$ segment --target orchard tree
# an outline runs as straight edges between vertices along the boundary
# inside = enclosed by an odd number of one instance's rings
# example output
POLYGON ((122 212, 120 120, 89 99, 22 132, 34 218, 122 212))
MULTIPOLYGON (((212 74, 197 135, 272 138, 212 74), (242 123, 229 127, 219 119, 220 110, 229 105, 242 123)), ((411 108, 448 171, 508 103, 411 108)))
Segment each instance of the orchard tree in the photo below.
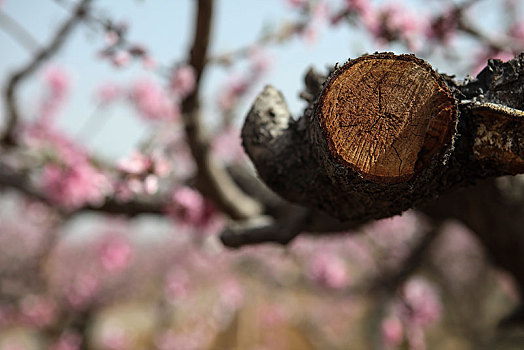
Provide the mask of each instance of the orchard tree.
MULTIPOLYGON (((0 349, 413 349, 521 348, 524 340, 519 334, 524 318, 521 301, 524 290, 524 184, 524 86, 524 5, 516 0, 411 1, 329 0, 288 0, 264 5, 281 9, 287 18, 274 18, 250 44, 222 52, 212 49, 217 36, 217 19, 226 5, 240 8, 227 19, 242 19, 244 5, 233 1, 195 0, 162 6, 187 8, 191 32, 185 52, 170 51, 167 63, 153 50, 135 40, 134 23, 120 20, 99 0, 51 1, 68 15, 46 40, 27 29, 32 23, 17 20, 16 2, 7 0, 0 10, 0 27, 8 39, 30 53, 28 58, 17 58, 15 67, 3 68, 3 126, 0 137, 0 349), (139 77, 124 82, 102 81, 96 90, 93 117, 61 116, 72 92, 70 74, 58 63, 61 53, 71 44, 94 44, 92 64, 113 68, 116 76, 141 65, 139 77), (272 53, 307 44, 311 51, 331 49, 316 42, 329 41, 334 51, 355 43, 350 56, 331 58, 331 62, 307 59, 292 84, 303 102, 303 112, 294 117, 279 86, 269 85, 272 53), (127 154, 109 156, 111 146, 125 138, 127 120, 123 120, 102 150, 90 147, 89 139, 102 132, 111 108, 125 108, 126 114, 136 116, 148 132, 127 154), (89 35, 81 40, 73 36, 82 30, 89 35), (38 91, 24 90, 23 86, 38 86, 38 91), (210 99, 209 85, 219 96, 210 99)), ((146 17, 153 0, 134 4, 146 17)), ((77 54, 79 75, 90 71, 77 54)), ((255 22, 239 30, 250 33, 260 30, 255 22)), ((182 41, 177 31, 165 38, 182 41)), ((162 41, 164 51, 175 43, 162 41)), ((286 60, 284 70, 297 63, 286 60)))

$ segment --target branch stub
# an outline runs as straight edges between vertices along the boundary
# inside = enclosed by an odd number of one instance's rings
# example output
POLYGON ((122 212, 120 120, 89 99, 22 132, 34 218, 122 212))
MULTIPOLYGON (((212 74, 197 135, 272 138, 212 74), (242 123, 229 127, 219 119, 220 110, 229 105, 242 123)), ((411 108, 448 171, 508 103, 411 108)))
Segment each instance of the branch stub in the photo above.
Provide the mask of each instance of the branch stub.
POLYGON ((457 109, 456 102, 444 80, 426 62, 411 55, 396 55, 388 53, 381 53, 361 57, 350 61, 335 71, 328 80, 321 93, 316 108, 316 114, 332 155, 341 163, 349 167, 365 179, 380 183, 396 183, 409 180, 419 171, 428 167, 435 156, 443 154, 451 142, 457 118, 457 109))

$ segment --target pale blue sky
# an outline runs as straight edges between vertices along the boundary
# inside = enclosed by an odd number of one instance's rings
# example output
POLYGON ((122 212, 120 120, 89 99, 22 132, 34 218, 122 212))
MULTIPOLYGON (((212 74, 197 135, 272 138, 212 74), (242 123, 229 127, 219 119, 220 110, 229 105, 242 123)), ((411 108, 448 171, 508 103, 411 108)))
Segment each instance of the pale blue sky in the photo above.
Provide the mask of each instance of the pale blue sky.
MULTIPOLYGON (((239 109, 240 120, 247 110, 254 96, 265 83, 273 84, 283 91, 293 112, 299 113, 303 105, 297 97, 302 85, 303 74, 311 64, 320 69, 336 62, 343 62, 364 52, 382 50, 360 31, 344 26, 340 26, 335 29, 326 28, 315 45, 307 45, 299 37, 287 43, 269 48, 269 52, 274 58, 273 68, 270 72, 251 93, 239 109)), ((130 23, 129 40, 145 44, 159 62, 166 65, 184 59, 192 34, 193 0, 144 0, 140 1, 124 0, 94 0, 94 6, 116 20, 124 20, 130 23)), ((76 29, 72 38, 54 59, 53 63, 63 66, 72 73, 74 83, 71 98, 61 118, 61 127, 76 133, 85 120, 94 113, 93 92, 101 82, 108 81, 127 83, 138 77, 150 75, 138 63, 122 69, 116 69, 106 62, 97 58, 96 54, 103 46, 103 37, 84 27, 76 29)), ((277 25, 286 19, 295 18, 283 0, 217 0, 211 52, 218 53, 245 46, 253 42, 266 25, 277 25)), ((131 108, 122 105, 100 112, 98 118, 109 118, 103 130, 89 140, 89 145, 106 157, 113 158, 125 155, 131 151, 136 141, 144 138, 150 131, 133 113, 131 108)), ((68 14, 52 0, 5 0, 4 11, 22 23, 41 43, 45 43, 68 14)), ((30 54, 0 30, 0 46, 2 50, 0 61, 0 84, 4 84, 6 75, 11 70, 25 63, 30 58, 30 54)), ((212 118, 216 109, 214 102, 221 86, 231 72, 219 67, 213 67, 206 72, 204 91, 204 101, 213 102, 206 104, 207 118, 212 118)), ((31 79, 24 84, 20 101, 29 116, 35 100, 39 98, 42 86, 37 80, 31 79)), ((465 62, 456 61, 452 64, 438 57, 431 57, 430 62, 444 71, 462 76, 465 72, 465 62)), ((496 23, 495 12, 489 10, 497 0, 489 0, 479 6, 484 24, 496 23)), ((419 10, 426 13, 437 4, 437 0, 418 1, 411 0, 406 2, 426 5, 419 10)), ((332 0, 332 4, 339 5, 341 0, 332 0)), ((397 52, 403 52, 402 48, 391 48, 397 52)))

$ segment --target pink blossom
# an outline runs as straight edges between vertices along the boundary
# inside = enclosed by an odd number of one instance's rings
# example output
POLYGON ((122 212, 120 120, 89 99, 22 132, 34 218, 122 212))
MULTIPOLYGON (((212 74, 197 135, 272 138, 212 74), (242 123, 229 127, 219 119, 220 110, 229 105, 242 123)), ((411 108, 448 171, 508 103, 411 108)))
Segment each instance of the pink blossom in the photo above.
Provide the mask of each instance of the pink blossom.
POLYGON ((397 2, 391 3, 386 4, 380 9, 364 18, 364 22, 371 33, 379 42, 388 43, 397 40, 403 41, 410 49, 414 49, 418 46, 421 34, 427 31, 427 20, 424 14, 409 11, 397 2))
POLYGON ((26 346, 24 342, 21 339, 17 338, 8 338, 1 343, 2 345, 2 350, 26 350, 26 346))
POLYGON ((431 21, 429 25, 426 30, 426 36, 430 39, 436 40, 441 42, 444 44, 448 44, 456 33, 458 24, 458 14, 456 8, 450 8, 445 12, 435 19, 431 21))
POLYGON ((414 324, 421 327, 427 327, 440 318, 442 313, 442 306, 439 295, 437 293, 433 285, 421 278, 412 278, 403 286, 401 295, 403 302, 399 305, 402 318, 406 320, 409 324, 414 324))
POLYGON ((29 323, 38 327, 44 327, 49 325, 53 323, 57 315, 57 312, 55 303, 47 297, 34 295, 30 295, 23 298, 21 305, 22 312, 25 318, 29 323))
POLYGON ((520 45, 524 44, 524 21, 520 21, 511 26, 510 30, 509 28, 509 36, 517 40, 522 44, 520 45))
POLYGON ((114 101, 122 96, 123 91, 121 87, 113 83, 107 82, 100 86, 96 92, 95 96, 97 101, 102 104, 108 104, 114 101))
POLYGON ((134 83, 130 93, 130 97, 135 106, 138 111, 145 119, 155 121, 166 120, 173 121, 178 117, 180 112, 176 109, 176 105, 171 101, 163 89, 150 79, 143 79, 134 83))
POLYGON ((188 273, 184 270, 179 268, 169 273, 167 278, 166 289, 166 296, 173 301, 185 298, 189 295, 190 287, 190 281, 188 273))
POLYGON ((82 338, 80 334, 73 332, 69 331, 62 334, 56 343, 51 346, 51 350, 79 350, 82 343, 82 338))
POLYGON ((382 335, 385 344, 388 349, 393 349, 400 345, 403 339, 404 334, 403 327, 402 323, 399 318, 393 316, 387 318, 382 321, 381 326, 382 335))
POLYGON ((144 55, 142 58, 142 64, 144 68, 148 70, 152 70, 156 68, 157 67, 157 63, 155 59, 152 57, 148 55, 144 55))
POLYGON ((153 194, 157 193, 159 185, 158 182, 158 178, 156 175, 150 174, 144 180, 144 192, 149 195, 153 195, 153 194))
POLYGON ((176 68, 173 72, 171 76, 170 86, 173 93, 179 97, 183 98, 190 94, 194 90, 196 82, 196 78, 195 71, 193 67, 188 65, 183 65, 176 68))
POLYGON ((119 272, 126 268, 130 263, 132 259, 133 253, 132 247, 128 241, 122 237, 109 237, 100 244, 98 255, 99 255, 100 262, 105 270, 111 273, 119 272))
POLYGON ((238 309, 242 304, 244 300, 244 292, 242 286, 238 280, 230 278, 221 284, 219 288, 220 292, 220 297, 223 303, 228 307, 232 309, 238 309))
POLYGON ((187 187, 176 188, 172 196, 173 204, 172 213, 176 220, 177 219, 182 223, 191 225, 192 226, 204 226, 208 224, 215 213, 214 210, 210 204, 199 192, 187 187))
POLYGON ((250 84, 247 77, 237 77, 229 80, 224 88, 222 88, 219 97, 219 106, 222 111, 227 112, 231 111, 237 103, 239 98, 246 93, 248 89, 250 84))
POLYGON ((319 34, 327 22, 329 14, 329 5, 325 2, 318 2, 312 9, 311 14, 311 18, 303 30, 302 34, 304 38, 308 44, 314 44, 319 34))
POLYGON ((119 327, 113 326, 111 327, 107 327, 103 329, 101 336, 101 342, 104 349, 111 350, 125 350, 130 348, 129 335, 122 329, 119 327))
POLYGON ((363 16, 369 14, 371 11, 371 4, 369 0, 346 0, 345 3, 346 9, 350 11, 353 11, 363 16))
POLYGON ((117 162, 118 169, 126 173, 138 175, 144 173, 149 170, 152 165, 152 160, 147 156, 135 150, 129 157, 121 159, 117 162))
POLYGON ((50 89, 51 95, 61 98, 65 96, 69 90, 70 84, 70 78, 68 73, 63 69, 59 67, 55 66, 54 67, 50 67, 46 69, 44 76, 47 84, 50 89))
POLYGON ((113 30, 110 30, 106 32, 105 37, 105 41, 107 45, 111 47, 112 46, 116 45, 120 40, 120 34, 117 32, 113 30))
POLYGON ((202 331, 194 330, 190 333, 177 334, 171 331, 168 331, 162 334, 155 339, 155 343, 156 347, 160 350, 200 350, 206 348, 202 343, 204 342, 205 336, 202 331))
POLYGON ((131 60, 131 56, 129 52, 127 51, 122 50, 118 50, 118 51, 114 53, 110 56, 112 64, 116 67, 123 67, 129 64, 131 60))
POLYGON ((272 64, 272 59, 269 55, 268 52, 259 47, 255 46, 248 51, 248 56, 252 73, 256 76, 258 76, 268 71, 272 64))
POLYGON ((66 298, 73 308, 78 309, 82 309, 88 305, 90 301, 94 298, 96 294, 99 290, 101 285, 100 280, 95 274, 91 273, 80 273, 75 276, 72 285, 70 285, 66 292, 66 298))
POLYGON ((308 3, 308 0, 285 0, 285 1, 288 5, 292 7, 299 8, 305 7, 308 3))
POLYGON ((171 164, 163 154, 157 151, 154 151, 151 157, 153 162, 154 172, 157 176, 162 177, 167 175, 171 170, 171 164))
POLYGON ((343 288, 349 284, 349 276, 344 262, 338 257, 330 254, 322 253, 317 253, 312 259, 308 269, 308 275, 310 279, 319 284, 328 287, 328 288, 339 289, 343 288))
POLYGON ((43 172, 41 181, 43 190, 48 198, 55 203, 69 209, 75 209, 89 203, 95 205, 101 204, 108 193, 111 187, 107 178, 100 172, 87 163, 80 162, 71 166, 61 166, 53 164, 46 165, 43 172))
POLYGON ((238 162, 242 160, 245 155, 241 142, 240 131, 236 129, 232 128, 227 128, 222 132, 213 140, 212 147, 213 151, 218 155, 218 157, 228 163, 238 162))
POLYGON ((57 113, 64 103, 70 88, 70 78, 68 73, 64 69, 57 66, 49 67, 44 71, 44 79, 47 86, 47 93, 40 105, 39 110, 39 116, 42 118, 49 118, 57 114, 57 113))

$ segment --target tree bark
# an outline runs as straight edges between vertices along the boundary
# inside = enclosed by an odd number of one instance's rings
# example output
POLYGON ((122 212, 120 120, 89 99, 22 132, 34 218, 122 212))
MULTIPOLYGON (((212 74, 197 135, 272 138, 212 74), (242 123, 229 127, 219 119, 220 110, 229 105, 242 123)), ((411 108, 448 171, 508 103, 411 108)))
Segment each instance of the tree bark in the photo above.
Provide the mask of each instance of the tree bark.
POLYGON ((339 219, 356 223, 392 216, 431 201, 455 188, 472 184, 480 179, 524 172, 524 54, 509 62, 491 61, 475 80, 458 83, 443 74, 438 74, 425 62, 413 56, 383 53, 357 58, 336 69, 320 87, 323 79, 311 72, 306 79, 307 90, 305 94, 312 101, 299 121, 293 119, 280 92, 268 85, 258 97, 247 116, 242 132, 243 144, 261 179, 273 190, 287 200, 310 208, 322 210, 339 219))

